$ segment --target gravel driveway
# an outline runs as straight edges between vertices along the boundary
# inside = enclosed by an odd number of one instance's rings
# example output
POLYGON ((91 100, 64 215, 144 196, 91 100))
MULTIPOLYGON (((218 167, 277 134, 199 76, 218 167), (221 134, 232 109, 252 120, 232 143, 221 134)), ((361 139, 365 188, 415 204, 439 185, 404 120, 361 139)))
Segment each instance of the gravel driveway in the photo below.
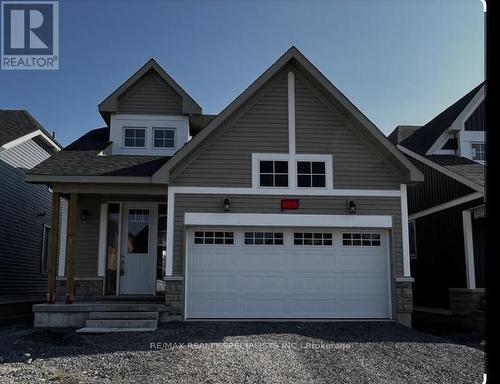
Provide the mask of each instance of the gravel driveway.
POLYGON ((454 343, 449 340, 411 330, 391 322, 246 323, 242 322, 201 322, 197 323, 172 323, 152 333, 140 333, 93 335, 76 334, 71 331, 58 331, 34 330, 27 327, 13 327, 0 329, 0 383, 158 383, 162 382, 181 383, 416 383, 482 383, 484 354, 480 349, 454 343))

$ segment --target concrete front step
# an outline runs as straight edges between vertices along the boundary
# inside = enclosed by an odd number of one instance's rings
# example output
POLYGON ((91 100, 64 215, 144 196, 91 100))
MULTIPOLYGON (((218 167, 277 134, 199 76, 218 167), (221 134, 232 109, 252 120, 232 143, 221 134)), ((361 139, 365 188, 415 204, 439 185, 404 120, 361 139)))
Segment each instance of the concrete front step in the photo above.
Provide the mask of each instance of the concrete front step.
POLYGON ((106 333, 129 332, 152 332, 156 330, 156 327, 133 327, 129 328, 111 327, 85 327, 77 330, 76 329, 76 333, 106 333))
POLYGON ((104 312, 89 312, 89 320, 112 319, 147 319, 158 320, 158 312, 121 312, 108 311, 104 312))
POLYGON ((86 327, 113 328, 156 328, 157 324, 157 319, 94 319, 85 321, 86 327))

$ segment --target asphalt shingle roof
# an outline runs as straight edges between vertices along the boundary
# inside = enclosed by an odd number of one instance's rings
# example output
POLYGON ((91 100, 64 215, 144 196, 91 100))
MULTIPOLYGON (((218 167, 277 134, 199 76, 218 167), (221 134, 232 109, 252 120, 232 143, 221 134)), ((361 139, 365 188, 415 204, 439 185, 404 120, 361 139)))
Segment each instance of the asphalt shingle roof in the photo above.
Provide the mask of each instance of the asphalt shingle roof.
POLYGON ((451 155, 427 155, 424 157, 430 160, 437 164, 442 166, 455 173, 467 179, 472 181, 481 186, 485 186, 486 167, 483 165, 472 160, 462 157, 451 155))
POLYGON ((417 130, 407 138, 400 142, 401 145, 419 154, 424 155, 439 137, 456 119, 477 93, 485 82, 483 82, 438 115, 426 124, 417 130))
MULTIPOLYGON (((53 136, 44 128, 25 110, 0 110, 0 146, 1 146, 35 131, 40 130, 46 134, 49 138, 53 136)), ((60 146, 56 140, 52 139, 60 146)))
POLYGON ((109 136, 109 128, 105 127, 92 130, 68 146, 63 150, 43 162, 31 170, 28 174, 39 175, 78 176, 151 176, 168 161, 170 157, 162 156, 111 155, 102 155, 102 151, 110 145, 109 136))

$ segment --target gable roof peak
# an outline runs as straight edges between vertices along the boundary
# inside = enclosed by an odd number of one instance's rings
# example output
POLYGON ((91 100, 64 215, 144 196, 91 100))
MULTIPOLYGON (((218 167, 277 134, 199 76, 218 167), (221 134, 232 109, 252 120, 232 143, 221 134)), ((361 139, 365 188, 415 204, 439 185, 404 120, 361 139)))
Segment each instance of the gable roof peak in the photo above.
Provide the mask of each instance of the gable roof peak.
POLYGON ((202 108, 158 63, 154 58, 150 58, 147 62, 105 99, 98 105, 98 109, 105 121, 109 124, 109 118, 112 113, 117 113, 118 109, 118 98, 122 95, 141 79, 147 73, 151 70, 153 70, 171 87, 182 97, 182 110, 184 114, 189 115, 193 114, 197 115, 202 113, 202 108))

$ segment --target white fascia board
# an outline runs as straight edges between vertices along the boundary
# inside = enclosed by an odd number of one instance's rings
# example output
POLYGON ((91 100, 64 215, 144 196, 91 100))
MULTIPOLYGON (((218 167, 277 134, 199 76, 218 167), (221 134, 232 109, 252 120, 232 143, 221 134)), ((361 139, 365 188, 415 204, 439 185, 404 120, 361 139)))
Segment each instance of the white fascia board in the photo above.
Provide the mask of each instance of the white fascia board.
POLYGON ((458 205, 484 197, 483 193, 477 192, 467 195, 447 202, 415 213, 409 216, 409 220, 414 220, 423 217, 436 213, 458 205))
POLYGON ((211 194, 234 195, 269 195, 292 196, 355 196, 378 197, 401 197, 401 190, 375 190, 353 189, 334 189, 330 190, 326 189, 310 189, 264 188, 255 189, 251 188, 199 187, 187 187, 174 186, 169 187, 169 191, 181 194, 211 194))
POLYGON ((224 213, 208 213, 186 212, 184 220, 186 226, 201 226, 205 225, 216 226, 264 226, 287 227, 335 227, 392 228, 392 216, 388 215, 323 215, 301 214, 268 214, 224 213))
POLYGON ((0 151, 6 150, 12 148, 29 140, 37 136, 42 134, 42 130, 36 130, 9 142, 6 143, 0 147, 0 151))
POLYGON ((473 114, 476 109, 484 99, 484 83, 483 85, 472 99, 455 120, 450 126, 450 129, 458 131, 464 130, 465 126, 465 121, 473 114))
POLYGON ((484 187, 446 168, 416 153, 401 145, 397 145, 397 148, 402 152, 425 164, 438 171, 462 183, 479 192, 484 193, 484 187))
POLYGON ((36 130, 30 133, 4 144, 0 148, 0 152, 12 148, 16 146, 32 139, 40 135, 46 142, 57 150, 61 150, 61 148, 50 136, 46 135, 42 130, 36 130))

